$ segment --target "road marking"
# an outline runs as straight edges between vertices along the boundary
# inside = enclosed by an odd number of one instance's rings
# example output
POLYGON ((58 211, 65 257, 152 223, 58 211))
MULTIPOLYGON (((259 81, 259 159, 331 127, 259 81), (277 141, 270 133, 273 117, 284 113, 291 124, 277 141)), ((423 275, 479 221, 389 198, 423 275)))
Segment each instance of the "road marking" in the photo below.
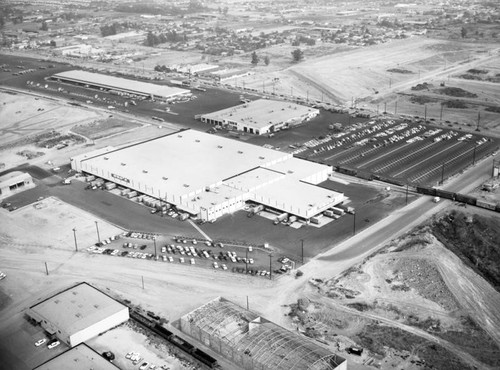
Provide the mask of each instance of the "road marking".
MULTIPOLYGON (((462 143, 463 142, 459 142, 455 144, 446 148, 439 152, 429 157, 425 157, 427 158, 425 160, 427 161, 436 156, 440 154, 449 150, 462 143)), ((397 173, 392 176, 396 177, 415 167, 422 164, 419 162, 415 164, 414 165, 403 170, 398 173, 397 173)))
POLYGON ((190 219, 188 220, 195 229, 208 240, 211 241, 213 240, 204 232, 190 219))

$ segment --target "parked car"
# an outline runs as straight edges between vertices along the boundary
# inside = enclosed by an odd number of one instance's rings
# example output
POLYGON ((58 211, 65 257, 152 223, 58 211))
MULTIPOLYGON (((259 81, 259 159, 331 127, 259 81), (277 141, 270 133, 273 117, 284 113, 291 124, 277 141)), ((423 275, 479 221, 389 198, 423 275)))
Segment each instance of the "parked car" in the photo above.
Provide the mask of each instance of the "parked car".
POLYGON ((45 338, 43 338, 35 342, 35 346, 39 347, 40 346, 46 342, 48 340, 45 338))
POLYGON ((149 364, 148 362, 144 362, 144 364, 143 362, 139 368, 139 370, 146 370, 148 368, 149 364))
POLYGON ((48 348, 51 349, 52 349, 58 346, 61 343, 57 340, 55 340, 53 341, 48 344, 48 348))

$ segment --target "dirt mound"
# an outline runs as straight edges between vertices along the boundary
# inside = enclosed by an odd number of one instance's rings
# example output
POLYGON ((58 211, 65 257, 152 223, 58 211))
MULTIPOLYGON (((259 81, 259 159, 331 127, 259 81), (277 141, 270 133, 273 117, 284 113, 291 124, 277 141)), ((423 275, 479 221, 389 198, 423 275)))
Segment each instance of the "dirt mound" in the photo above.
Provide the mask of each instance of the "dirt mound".
POLYGON ((424 83, 415 85, 411 87, 411 90, 415 91, 428 90, 432 85, 429 84, 425 82, 424 83))
POLYGON ((455 87, 447 87, 437 90, 438 93, 449 96, 458 97, 477 98, 477 94, 469 92, 463 89, 455 87))
POLYGON ((452 211, 451 213, 442 217, 434 222, 432 226, 432 232, 441 243, 448 249, 454 253, 466 264, 491 284, 496 290, 500 292, 500 229, 498 226, 498 219, 491 217, 485 217, 477 214, 470 216, 458 211, 452 211))
POLYGON ((405 69, 395 68, 390 69, 386 70, 389 72, 395 73, 408 74, 412 74, 413 72, 409 70, 405 69))

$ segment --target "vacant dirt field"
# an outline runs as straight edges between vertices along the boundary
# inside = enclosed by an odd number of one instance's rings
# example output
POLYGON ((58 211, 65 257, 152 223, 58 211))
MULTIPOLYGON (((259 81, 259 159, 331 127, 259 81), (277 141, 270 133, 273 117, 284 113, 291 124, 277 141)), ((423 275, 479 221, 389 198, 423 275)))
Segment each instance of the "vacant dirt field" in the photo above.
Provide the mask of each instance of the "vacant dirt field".
MULTIPOLYGON (((440 369, 465 368, 470 365, 496 369, 500 364, 499 338, 500 320, 497 307, 500 303, 500 294, 471 268, 468 261, 463 262, 440 242, 432 233, 439 231, 440 239, 445 238, 460 249, 467 239, 479 248, 487 239, 494 243, 497 238, 490 235, 498 224, 498 217, 473 216, 468 224, 453 228, 456 222, 468 219, 466 215, 442 213, 433 224, 433 228, 428 226, 420 227, 392 242, 380 252, 332 280, 311 279, 311 291, 305 291, 297 304, 291 305, 291 317, 307 335, 332 342, 340 349, 356 344, 368 349, 370 353, 363 358, 364 363, 380 361, 382 368, 398 367, 411 368, 421 368, 430 363, 440 369), (471 227, 481 230, 480 234, 470 231, 471 227)), ((476 256, 494 256, 490 253, 474 251, 476 256)), ((484 261, 484 266, 492 264, 484 261)))
POLYGON ((89 110, 64 104, 49 98, 44 98, 23 94, 0 92, 0 99, 2 102, 0 106, 0 148, 4 148, 11 143, 27 141, 27 137, 32 137, 52 130, 56 130, 65 133, 69 131, 71 127, 77 124, 84 124, 104 117, 104 115, 94 110, 89 110))

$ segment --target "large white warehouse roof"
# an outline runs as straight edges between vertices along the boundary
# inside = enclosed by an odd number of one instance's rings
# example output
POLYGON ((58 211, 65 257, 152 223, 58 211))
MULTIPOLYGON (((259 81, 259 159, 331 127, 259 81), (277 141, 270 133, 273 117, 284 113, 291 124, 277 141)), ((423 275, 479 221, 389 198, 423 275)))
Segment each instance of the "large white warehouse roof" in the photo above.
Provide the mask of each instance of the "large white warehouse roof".
POLYGON ((191 93, 189 90, 179 88, 127 79, 96 73, 78 70, 64 71, 54 75, 53 78, 84 84, 101 87, 148 96, 152 95, 157 97, 168 98, 179 95, 191 93))

